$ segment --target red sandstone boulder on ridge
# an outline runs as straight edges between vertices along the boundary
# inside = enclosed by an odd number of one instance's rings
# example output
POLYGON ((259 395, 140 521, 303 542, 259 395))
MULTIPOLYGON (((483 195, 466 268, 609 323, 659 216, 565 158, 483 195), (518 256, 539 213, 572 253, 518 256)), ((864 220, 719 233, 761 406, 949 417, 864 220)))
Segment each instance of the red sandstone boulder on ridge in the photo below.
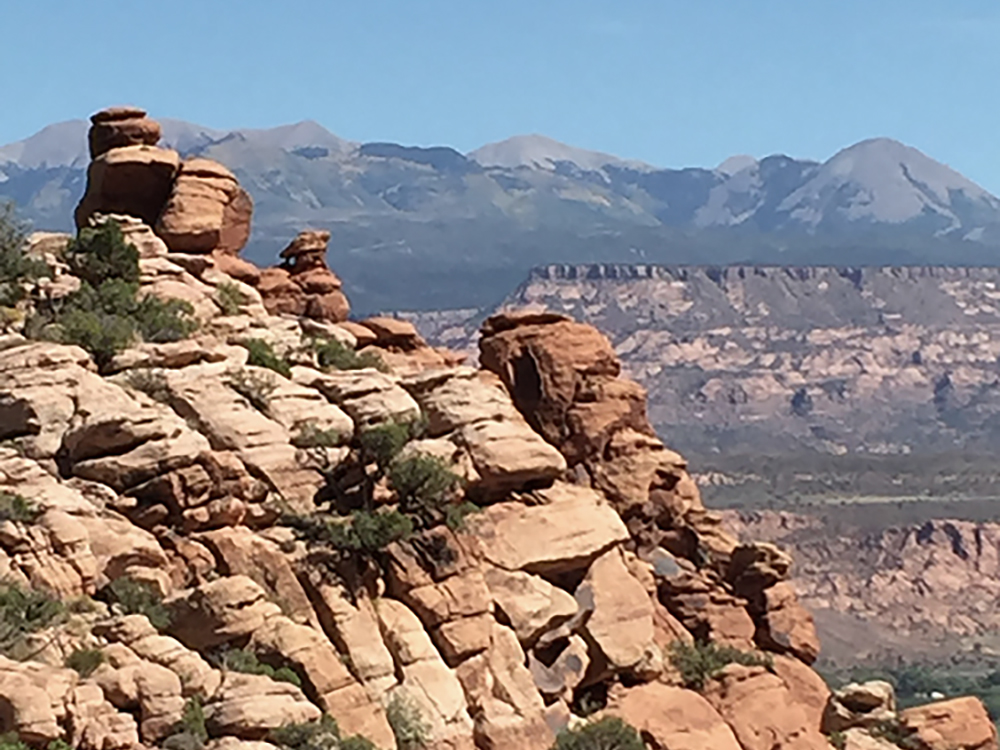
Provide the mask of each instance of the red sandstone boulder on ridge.
POLYGON ((122 106, 109 108, 97 113, 91 117, 92 126, 88 135, 90 157, 94 159, 112 149, 136 145, 156 146, 161 136, 161 128, 158 122, 148 117, 146 111, 136 107, 122 106))
POLYGON ((173 181, 181 163, 176 151, 145 145, 132 145, 109 150, 92 161, 88 169, 87 189, 75 212, 75 221, 78 228, 84 228, 95 213, 129 215, 140 219, 149 226, 154 226, 173 187, 173 181))
POLYGON ((210 159, 196 158, 182 162, 169 198, 155 227, 157 233, 173 252, 192 253, 209 253, 236 256, 249 239, 253 202, 249 195, 239 184, 235 176, 224 166, 210 159))
POLYGON ((929 750, 997 750, 997 730, 981 701, 973 697, 963 697, 903 710, 900 715, 901 727, 912 733, 919 747, 929 750))
POLYGON ((273 314, 292 314, 337 323, 347 320, 350 310, 349 302, 341 290, 342 282, 328 267, 326 261, 327 244, 331 234, 324 230, 304 230, 280 253, 284 263, 281 267, 267 269, 261 274, 258 284, 266 308, 273 314))

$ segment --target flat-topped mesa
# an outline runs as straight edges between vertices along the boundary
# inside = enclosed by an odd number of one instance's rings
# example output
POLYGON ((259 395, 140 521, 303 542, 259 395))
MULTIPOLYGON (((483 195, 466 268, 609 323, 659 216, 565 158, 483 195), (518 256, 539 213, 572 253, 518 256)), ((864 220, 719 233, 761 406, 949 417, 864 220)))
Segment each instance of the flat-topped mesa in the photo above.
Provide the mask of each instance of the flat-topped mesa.
POLYGON ((346 320, 350 311, 349 302, 341 290, 342 282, 327 266, 326 255, 330 234, 327 230, 304 230, 298 234, 279 256, 285 261, 281 266, 269 268, 261 272, 258 287, 267 308, 272 314, 291 314, 331 322, 341 322, 346 320))

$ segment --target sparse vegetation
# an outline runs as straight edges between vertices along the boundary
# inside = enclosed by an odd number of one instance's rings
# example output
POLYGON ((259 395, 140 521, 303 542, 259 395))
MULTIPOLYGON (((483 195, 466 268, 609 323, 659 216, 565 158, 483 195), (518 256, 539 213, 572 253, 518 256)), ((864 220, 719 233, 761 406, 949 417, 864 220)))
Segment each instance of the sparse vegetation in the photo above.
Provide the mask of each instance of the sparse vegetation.
POLYGON ((385 372, 389 369, 383 360, 375 352, 363 352, 359 353, 336 339, 330 338, 313 338, 310 342, 310 346, 315 354, 319 367, 324 370, 332 369, 343 370, 365 369, 370 368, 385 372))
POLYGON ((904 750, 922 750, 925 746, 921 741, 910 732, 904 728, 896 721, 883 721, 868 730, 872 736, 883 740, 904 750))
POLYGON ((721 646, 712 642, 695 642, 692 646, 676 640, 670 647, 670 659, 678 670, 686 686, 691 689, 701 690, 707 681, 718 675, 727 666, 732 663, 748 666, 763 666, 770 669, 773 665, 771 659, 765 654, 746 652, 727 646, 721 646))
POLYGON ((170 626, 171 620, 170 612, 164 605, 159 591, 153 585, 125 577, 114 580, 106 589, 106 595, 112 603, 118 605, 124 614, 143 614, 157 630, 163 630, 170 626))
POLYGON ((81 346, 91 353, 99 367, 105 368, 114 356, 140 337, 146 341, 159 343, 177 341, 191 335, 197 327, 190 303, 177 299, 164 300, 151 295, 139 297, 139 255, 135 247, 126 241, 117 222, 109 221, 98 227, 83 229, 66 250, 66 259, 71 269, 82 281, 80 289, 54 305, 38 310, 25 329, 33 334, 81 346))
POLYGON ((296 447, 304 449, 319 448, 331 448, 340 445, 343 441, 343 435, 335 429, 322 429, 312 422, 308 422, 300 426, 298 433, 292 438, 292 444, 296 447))
POLYGON ((277 354, 271 344, 261 339, 252 338, 243 341, 239 344, 248 350, 248 365, 267 368, 285 377, 291 377, 291 366, 287 360, 277 354))
POLYGON ((461 485, 461 480, 442 459, 434 456, 418 453, 404 458, 396 457, 389 468, 389 482, 398 495, 400 511, 418 516, 426 527, 445 521, 445 511, 453 505, 454 495, 461 485))
POLYGON ((397 692, 391 698, 386 708, 387 718, 396 740, 398 750, 418 750, 425 747, 429 738, 429 727, 426 723, 418 706, 405 696, 397 692))
POLYGON ((74 670, 83 678, 89 677, 99 667, 105 662, 105 656, 104 652, 98 649, 78 649, 68 656, 65 663, 67 667, 74 670))
POLYGON ((559 734, 553 746, 553 750, 644 750, 645 746, 637 730, 619 718, 607 717, 583 725, 577 728, 565 730, 559 734))
POLYGON ((32 259, 25 254, 24 247, 26 236, 26 226, 17 217, 12 203, 1 203, 0 208, 0 309, 13 307, 25 297, 24 284, 46 274, 47 268, 44 263, 32 259))
POLYGON ((286 666, 276 668, 259 661, 257 654, 247 649, 231 649, 223 652, 217 660, 224 669, 247 674, 262 675, 277 681, 287 682, 301 688, 302 684, 301 679, 294 670, 286 666))
POLYGON ((270 398, 277 386, 272 377, 266 374, 243 369, 230 372, 226 381, 228 386, 248 400, 253 407, 262 412, 266 412, 270 404, 270 398))
POLYGON ((847 738, 843 731, 834 731, 829 734, 828 739, 831 745, 837 750, 845 750, 847 738))
POLYGON ((0 491, 0 522, 10 521, 27 524, 35 522, 41 514, 41 510, 31 501, 22 495, 5 491, 0 491))
POLYGON ((134 390, 144 393, 159 402, 167 404, 170 402, 170 391, 166 378, 163 373, 152 369, 141 368, 128 371, 124 378, 126 385, 134 390))
POLYGON ((396 510, 373 512, 361 510, 352 514, 348 520, 326 520, 308 516, 285 516, 284 523, 295 530, 302 539, 312 543, 330 547, 337 551, 370 555, 379 552, 393 542, 409 538, 413 531, 413 523, 409 518, 396 510))
POLYGON ((375 745, 365 737, 358 735, 342 738, 337 723, 332 717, 325 715, 317 722, 290 724, 272 731, 266 739, 271 743, 288 750, 375 750, 375 745))
POLYGON ((41 591, 23 588, 15 582, 0 583, 0 653, 8 653, 30 633, 36 632, 56 623, 65 614, 65 608, 62 603, 41 591))
POLYGON ((236 284, 229 282, 224 282, 216 287, 215 299, 223 313, 228 316, 237 315, 241 311, 241 307, 248 302, 244 294, 236 284))
POLYGON ((181 719, 178 728, 184 733, 196 739, 201 743, 207 742, 209 736, 207 731, 204 710, 199 696, 193 695, 187 701, 184 706, 181 719))

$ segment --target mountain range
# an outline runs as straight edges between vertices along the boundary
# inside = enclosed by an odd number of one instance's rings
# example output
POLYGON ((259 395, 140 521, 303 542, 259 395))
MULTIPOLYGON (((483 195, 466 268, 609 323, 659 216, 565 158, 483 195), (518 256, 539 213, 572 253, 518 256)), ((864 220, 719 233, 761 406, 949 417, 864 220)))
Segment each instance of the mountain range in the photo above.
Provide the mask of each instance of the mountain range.
MULTIPOLYGON (((517 136, 464 154, 448 147, 412 147, 391 143, 358 143, 339 138, 313 121, 261 130, 220 130, 163 118, 164 143, 186 154, 214 158, 232 169, 255 200, 253 235, 245 255, 267 264, 298 230, 309 225, 332 230, 330 265, 344 278, 345 288, 359 311, 480 307, 503 298, 535 265, 559 263, 729 264, 733 263, 877 265, 908 264, 993 265, 1000 263, 1000 201, 978 185, 912 147, 884 138, 862 141, 821 162, 776 155, 760 159, 738 155, 713 168, 664 169, 602 153, 576 148, 540 135, 517 136)), ((23 141, 0 147, 0 199, 12 199, 37 229, 67 230, 86 181, 86 121, 56 123, 23 141)))

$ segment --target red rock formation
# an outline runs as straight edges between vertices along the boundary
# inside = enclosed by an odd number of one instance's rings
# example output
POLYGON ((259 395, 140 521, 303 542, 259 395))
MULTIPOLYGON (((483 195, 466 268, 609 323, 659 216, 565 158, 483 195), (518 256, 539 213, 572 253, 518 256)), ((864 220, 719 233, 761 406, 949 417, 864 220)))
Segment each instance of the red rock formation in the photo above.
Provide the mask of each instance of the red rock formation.
POLYGON ((705 509, 683 458, 660 443, 647 419, 645 393, 635 382, 619 378, 621 365, 608 339, 595 329, 554 313, 504 313, 492 317, 482 325, 481 364, 501 377, 526 420, 563 453, 576 478, 603 492, 628 524, 637 552, 661 567, 659 597, 662 604, 692 632, 701 637, 745 647, 754 643, 812 662, 819 648, 811 615, 799 605, 791 587, 772 589, 789 575, 790 558, 772 545, 740 544, 721 528, 721 517, 705 509))
POLYGON ((251 198, 239 184, 235 176, 223 165, 209 159, 195 158, 183 162, 168 201, 156 225, 156 231, 173 252, 196 253, 214 253, 236 257, 249 238, 253 204, 251 198))
POLYGON ((268 310, 273 313, 293 314, 331 322, 340 322, 347 319, 350 309, 348 300, 341 290, 342 282, 326 265, 326 255, 330 232, 323 230, 304 230, 281 253, 280 257, 285 261, 281 267, 268 269, 261 275, 258 287, 268 310))
POLYGON ((992 750, 997 747, 997 730, 981 702, 977 698, 965 697, 908 709, 900 713, 901 724, 905 729, 913 733, 919 742, 919 747, 929 750, 992 750))
POLYGON ((175 151, 148 145, 131 145, 109 150, 92 161, 89 167, 87 189, 74 215, 78 229, 87 226, 88 220, 96 213, 129 215, 141 219, 148 225, 154 225, 171 191, 180 163, 179 156, 175 151))
POLYGON ((112 149, 136 145, 156 146, 161 136, 161 128, 158 122, 149 118, 144 110, 134 107, 124 106, 108 108, 92 116, 92 125, 88 136, 90 155, 93 160, 112 149))

